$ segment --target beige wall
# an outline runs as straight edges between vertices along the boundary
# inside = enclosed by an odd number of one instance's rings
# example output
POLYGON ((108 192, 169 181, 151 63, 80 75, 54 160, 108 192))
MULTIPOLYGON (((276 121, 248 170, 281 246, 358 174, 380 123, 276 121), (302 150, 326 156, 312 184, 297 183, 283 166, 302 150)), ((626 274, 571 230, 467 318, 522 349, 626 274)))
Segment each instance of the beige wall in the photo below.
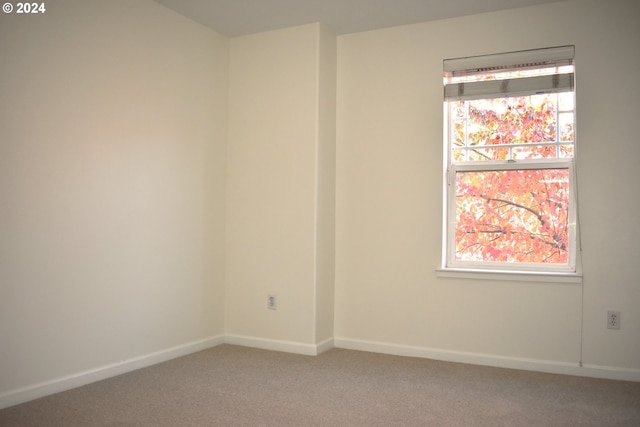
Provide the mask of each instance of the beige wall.
POLYGON ((334 330, 335 274, 335 203, 336 151, 336 94, 337 40, 335 35, 325 27, 321 26, 319 34, 319 76, 317 85, 318 95, 318 130, 316 152, 316 276, 316 319, 315 344, 331 343, 334 330))
POLYGON ((6 392, 223 335, 224 201, 228 40, 150 1, 60 1, 48 2, 44 15, 1 15, 0 20, 1 84, 0 109, 0 397, 6 392))
POLYGON ((634 1, 574 1, 348 35, 339 38, 338 58, 336 310, 335 333, 338 344, 356 347, 401 349, 407 347, 452 359, 461 353, 481 358, 531 360, 578 364, 582 354, 584 364, 635 369, 636 380, 640 366, 640 284, 634 262, 640 231, 636 218, 640 203, 629 191, 640 179, 635 160, 640 154, 635 127, 640 89, 633 76, 640 63, 636 53, 640 40, 637 22, 640 6, 634 1), (441 260, 442 210, 442 59, 568 44, 576 45, 578 167, 584 274, 584 295, 582 285, 437 278, 435 271, 441 260), (618 331, 606 330, 606 311, 622 310, 622 328, 618 331))
POLYGON ((638 121, 640 89, 635 71, 640 69, 640 27, 637 23, 640 16, 640 3, 629 0, 612 2, 598 1, 591 8, 577 9, 580 29, 576 37, 577 123, 577 136, 582 143, 579 153, 580 218, 583 230, 584 298, 584 362, 592 364, 640 369, 640 277, 635 265, 640 239, 640 224, 638 220, 640 200, 632 189, 640 182, 640 170, 635 161, 640 155, 636 125, 638 121), (613 331, 605 329, 606 311, 612 309, 621 311, 621 330, 613 331))
POLYGON ((318 295, 331 295, 333 287, 333 178, 327 176, 335 163, 332 147, 335 143, 335 101, 319 92, 322 87, 335 94, 335 40, 316 24, 234 38, 230 44, 230 83, 227 206, 226 332, 238 342, 273 347, 287 342, 308 346, 308 352, 315 352, 317 314, 323 318, 322 339, 327 339, 327 316, 332 323, 333 302, 324 297, 320 306, 318 295), (266 303, 268 294, 278 295, 278 310, 268 310, 266 303), (332 39, 334 53, 325 68, 325 59, 332 39))

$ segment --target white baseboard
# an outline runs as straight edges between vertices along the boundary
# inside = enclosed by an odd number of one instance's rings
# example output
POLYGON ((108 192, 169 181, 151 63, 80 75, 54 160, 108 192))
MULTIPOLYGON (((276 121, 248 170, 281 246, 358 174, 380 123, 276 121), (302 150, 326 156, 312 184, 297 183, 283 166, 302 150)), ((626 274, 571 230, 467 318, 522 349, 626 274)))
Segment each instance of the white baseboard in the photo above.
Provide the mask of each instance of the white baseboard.
POLYGON ((332 338, 325 340, 316 345, 317 349, 317 353, 315 354, 320 354, 333 348, 334 348, 334 340, 335 339, 332 338))
POLYGON ((333 347, 333 339, 329 339, 317 344, 308 344, 289 341, 268 339, 241 335, 225 335, 224 343, 230 344, 275 351, 279 351, 298 354, 315 356, 333 347))
POLYGON ((224 335, 199 340, 151 353, 141 356, 82 372, 14 390, 11 390, 0 395, 0 409, 12 406, 52 394, 68 390, 145 367, 210 348, 224 343, 224 335))
POLYGON ((310 344, 237 335, 220 335, 170 348, 105 366, 22 388, 8 391, 0 395, 0 409, 5 408, 56 393, 71 389, 193 353, 225 343, 269 350, 314 356, 335 347, 339 348, 403 356, 414 357, 503 368, 525 370, 556 374, 569 375, 616 380, 640 382, 640 369, 631 369, 574 363, 509 357, 494 355, 446 350, 345 338, 328 339, 316 344, 310 344))
POLYGON ((464 352, 420 347, 344 338, 334 338, 334 347, 339 348, 372 352, 403 356, 425 358, 444 361, 532 371, 548 373, 627 381, 640 382, 640 369, 631 369, 593 365, 565 362, 509 357, 487 354, 464 352))

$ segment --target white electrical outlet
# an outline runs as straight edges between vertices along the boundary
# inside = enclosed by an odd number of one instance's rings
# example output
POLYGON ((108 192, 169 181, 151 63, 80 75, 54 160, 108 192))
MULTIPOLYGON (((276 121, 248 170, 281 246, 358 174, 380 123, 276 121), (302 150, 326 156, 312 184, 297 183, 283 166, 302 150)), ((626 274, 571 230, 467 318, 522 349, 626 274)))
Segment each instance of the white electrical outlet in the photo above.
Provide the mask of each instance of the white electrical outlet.
POLYGON ((607 316, 607 325, 608 329, 620 329, 620 319, 621 315, 619 311, 608 311, 607 316))
POLYGON ((267 300, 267 308, 271 310, 276 310, 277 308, 277 295, 273 294, 269 294, 267 300))

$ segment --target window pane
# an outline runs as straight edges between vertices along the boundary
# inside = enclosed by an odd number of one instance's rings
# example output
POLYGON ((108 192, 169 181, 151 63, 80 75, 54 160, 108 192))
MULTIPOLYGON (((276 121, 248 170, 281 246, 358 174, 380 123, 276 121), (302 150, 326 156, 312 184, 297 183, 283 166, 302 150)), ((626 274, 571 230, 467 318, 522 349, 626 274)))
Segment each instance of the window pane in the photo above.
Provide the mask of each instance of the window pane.
POLYGON ((519 144, 541 142, 555 142, 557 129, 557 94, 544 94, 539 95, 505 98, 485 99, 469 101, 468 133, 469 146, 478 145, 519 144))
POLYGON ((517 160, 530 159, 534 159, 557 158, 557 148, 555 145, 549 146, 543 146, 533 145, 531 146, 525 146, 515 147, 513 150, 513 159, 517 160))
POLYGON ((469 150, 469 155, 468 160, 471 161, 504 160, 509 160, 509 148, 497 147, 495 148, 477 148, 469 150))
POLYGON ((574 148, 573 144, 568 144, 566 145, 561 145, 560 148, 560 157, 563 158, 573 158, 574 156, 574 148))
POLYGON ((565 92, 558 94, 558 109, 561 111, 570 111, 574 110, 574 95, 573 91, 569 92, 565 92))
POLYGON ((465 126, 466 122, 463 120, 456 120, 453 125, 452 134, 452 139, 454 147, 464 147, 466 143, 465 126))
POLYGON ((565 142, 574 141, 574 132, 573 134, 574 126, 574 115, 571 111, 570 113, 563 113, 559 114, 559 123, 560 137, 560 141, 565 142))
POLYGON ((455 149, 457 150, 453 150, 453 159, 451 159, 455 162, 462 162, 466 160, 465 156, 466 152, 466 150, 455 149))
POLYGON ((452 117, 456 119, 466 118, 466 109, 465 102, 463 101, 455 101, 453 102, 452 103, 452 117))
POLYGON ((457 172, 455 185, 456 195, 456 227, 455 232, 456 260, 467 261, 537 263, 568 264, 569 237, 568 216, 569 192, 569 169, 554 169, 457 172))

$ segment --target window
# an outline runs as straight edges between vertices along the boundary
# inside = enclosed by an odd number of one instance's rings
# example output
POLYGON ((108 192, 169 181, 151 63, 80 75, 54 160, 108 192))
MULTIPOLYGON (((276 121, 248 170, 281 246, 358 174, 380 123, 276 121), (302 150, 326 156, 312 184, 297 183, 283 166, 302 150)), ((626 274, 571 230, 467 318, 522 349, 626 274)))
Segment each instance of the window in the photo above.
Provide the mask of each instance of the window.
POLYGON ((445 269, 456 269, 558 273, 572 273, 576 271, 577 236, 576 232, 575 135, 573 46, 449 60, 444 61, 445 160, 446 190, 443 263, 445 269))

